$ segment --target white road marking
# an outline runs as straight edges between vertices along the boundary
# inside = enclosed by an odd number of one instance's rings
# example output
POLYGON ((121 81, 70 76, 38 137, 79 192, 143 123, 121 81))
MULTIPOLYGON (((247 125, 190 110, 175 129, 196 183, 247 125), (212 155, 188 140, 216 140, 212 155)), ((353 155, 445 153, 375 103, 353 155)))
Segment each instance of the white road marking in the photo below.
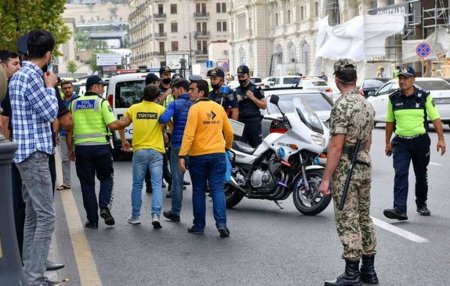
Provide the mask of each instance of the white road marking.
POLYGON ((430 162, 429 165, 436 166, 442 166, 444 165, 440 163, 430 162))
POLYGON ((402 229, 393 225, 373 217, 371 217, 375 225, 393 233, 404 238, 417 243, 425 243, 429 242, 429 240, 425 238, 408 231, 402 229))

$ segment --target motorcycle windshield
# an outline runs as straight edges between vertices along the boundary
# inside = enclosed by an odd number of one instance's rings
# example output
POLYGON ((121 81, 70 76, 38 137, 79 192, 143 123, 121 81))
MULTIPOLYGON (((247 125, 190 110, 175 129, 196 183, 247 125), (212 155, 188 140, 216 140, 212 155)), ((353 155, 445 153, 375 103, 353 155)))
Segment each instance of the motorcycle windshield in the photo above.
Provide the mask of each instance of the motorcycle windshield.
POLYGON ((324 134, 324 130, 322 124, 322 123, 317 115, 307 102, 301 98, 297 97, 299 98, 294 98, 293 103, 295 110, 299 116, 301 120, 307 127, 316 132, 322 134, 324 134))

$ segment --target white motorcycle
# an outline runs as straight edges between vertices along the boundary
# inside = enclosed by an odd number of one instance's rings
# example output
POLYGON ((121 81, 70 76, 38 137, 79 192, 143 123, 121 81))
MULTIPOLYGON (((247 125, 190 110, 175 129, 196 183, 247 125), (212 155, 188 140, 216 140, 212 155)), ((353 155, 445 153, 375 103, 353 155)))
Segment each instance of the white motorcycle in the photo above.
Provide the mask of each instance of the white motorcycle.
POLYGON ((282 116, 274 122, 288 131, 284 133, 270 133, 256 149, 241 141, 234 141, 230 154, 232 165, 231 181, 225 185, 226 202, 228 208, 235 207, 243 198, 272 200, 282 209, 278 201, 287 199, 292 192, 295 207, 304 215, 316 215, 323 211, 330 202, 332 196, 324 196, 318 191, 323 175, 323 160, 319 156, 324 152, 329 140, 329 131, 310 107, 300 97, 293 99, 294 111, 284 114, 278 105, 279 97, 273 94, 269 100, 279 108, 282 116))

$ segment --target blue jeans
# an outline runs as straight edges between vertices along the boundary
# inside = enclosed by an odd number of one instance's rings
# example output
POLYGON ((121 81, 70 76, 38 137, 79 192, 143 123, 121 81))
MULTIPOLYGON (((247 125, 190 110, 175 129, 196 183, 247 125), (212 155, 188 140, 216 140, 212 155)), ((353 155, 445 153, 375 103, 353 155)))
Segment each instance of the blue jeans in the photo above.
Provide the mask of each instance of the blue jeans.
POLYGON ((22 259, 23 257, 24 270, 31 285, 41 285, 44 281, 44 273, 55 223, 55 212, 53 203, 52 184, 49 168, 49 155, 40 151, 36 151, 25 160, 16 164, 22 179, 22 191, 23 199, 26 204, 22 259))
POLYGON ((178 155, 181 147, 172 147, 170 157, 170 166, 172 177, 172 186, 171 191, 172 205, 171 212, 175 215, 180 215, 182 204, 183 195, 183 191, 184 173, 181 172, 178 166, 178 155))
POLYGON ((152 205, 151 214, 154 215, 160 216, 162 200, 162 177, 163 155, 160 153, 152 149, 142 149, 134 152, 132 162, 132 169, 133 181, 131 197, 132 207, 132 217, 139 217, 142 203, 142 192, 143 184, 146 172, 150 171, 151 176, 152 194, 152 205))
POLYGON ((195 228, 200 231, 203 231, 206 223, 205 220, 206 204, 205 200, 206 194, 206 185, 208 181, 211 192, 211 196, 213 201, 213 212, 216 223, 216 227, 226 226, 226 204, 224 190, 224 176, 226 169, 226 165, 224 153, 216 153, 197 156, 190 156, 189 161, 189 169, 192 181, 193 193, 192 199, 193 203, 193 212, 194 218, 193 223, 195 228))

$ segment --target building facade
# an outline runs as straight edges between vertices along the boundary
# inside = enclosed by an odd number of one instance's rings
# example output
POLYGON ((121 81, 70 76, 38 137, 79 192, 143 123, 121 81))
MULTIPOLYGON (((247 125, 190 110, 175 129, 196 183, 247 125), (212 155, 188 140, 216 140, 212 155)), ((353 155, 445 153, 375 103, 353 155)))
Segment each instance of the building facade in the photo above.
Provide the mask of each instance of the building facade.
POLYGON ((186 68, 193 64, 206 63, 208 59, 208 45, 212 42, 228 40, 229 29, 228 20, 229 16, 227 12, 229 4, 227 0, 130 0, 131 13, 129 17, 130 30, 129 34, 132 53, 131 62, 131 67, 136 68, 141 65, 145 65, 150 68, 157 68, 171 62, 167 56, 172 58, 178 55, 188 60, 186 68))

